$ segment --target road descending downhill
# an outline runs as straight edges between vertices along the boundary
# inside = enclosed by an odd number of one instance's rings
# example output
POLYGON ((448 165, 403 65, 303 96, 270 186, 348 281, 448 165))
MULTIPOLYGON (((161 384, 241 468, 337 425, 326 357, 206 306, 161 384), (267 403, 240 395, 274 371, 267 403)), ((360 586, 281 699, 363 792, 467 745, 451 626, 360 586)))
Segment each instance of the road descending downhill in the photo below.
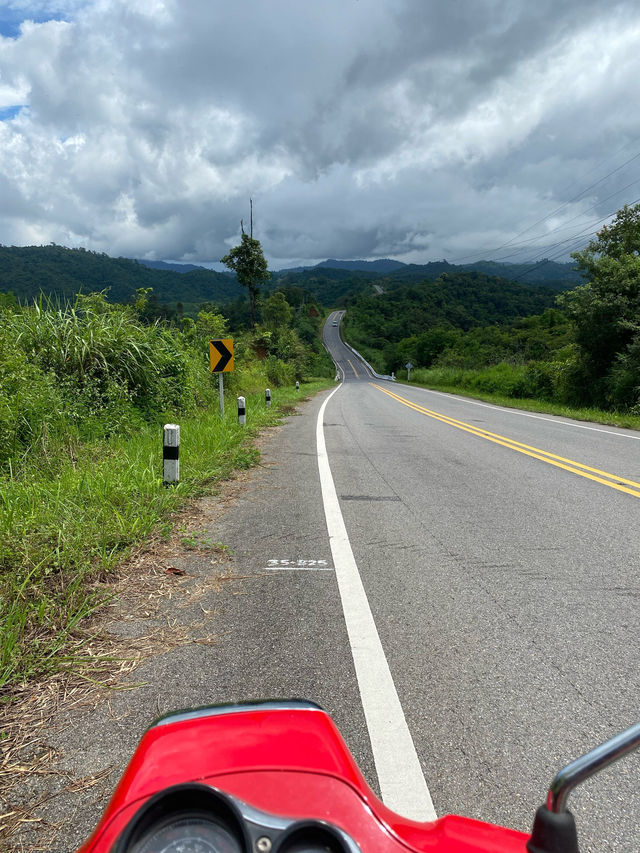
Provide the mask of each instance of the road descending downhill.
MULTIPOLYGON (((640 561, 640 433, 518 411, 376 378, 340 338, 339 311, 327 319, 323 338, 343 380, 323 410, 323 431, 326 454, 354 560, 406 722, 437 814, 455 811, 523 828, 557 768, 640 719, 640 587, 638 581, 640 561)), ((591 781, 570 798, 584 850, 640 850, 640 760, 635 754, 591 781)))
MULTIPOLYGON (((69 707, 50 732, 49 749, 58 762, 24 788, 25 806, 38 802, 38 817, 23 826, 19 845, 32 832, 38 848, 60 853, 76 849, 92 830, 136 744, 155 716, 180 709, 250 700, 303 698, 317 703, 332 715, 367 780, 389 806, 422 821, 451 812, 527 831, 555 773, 568 762, 637 721, 640 695, 639 636, 640 434, 507 409, 380 379, 340 340, 340 312, 330 314, 323 336, 340 374, 334 388, 300 404, 296 414, 260 438, 261 463, 190 508, 187 544, 171 543, 128 570, 143 580, 144 605, 137 616, 121 601, 113 630, 134 638, 170 628, 171 641, 143 659, 124 688, 81 708, 69 707), (151 608, 145 590, 169 571, 176 581, 151 608), (96 787, 65 782, 70 767, 78 779, 94 778, 96 787), (47 840, 50 828, 60 827, 56 841, 47 840)), ((635 753, 572 793, 568 804, 576 816, 582 853, 639 853, 640 759, 635 753)))

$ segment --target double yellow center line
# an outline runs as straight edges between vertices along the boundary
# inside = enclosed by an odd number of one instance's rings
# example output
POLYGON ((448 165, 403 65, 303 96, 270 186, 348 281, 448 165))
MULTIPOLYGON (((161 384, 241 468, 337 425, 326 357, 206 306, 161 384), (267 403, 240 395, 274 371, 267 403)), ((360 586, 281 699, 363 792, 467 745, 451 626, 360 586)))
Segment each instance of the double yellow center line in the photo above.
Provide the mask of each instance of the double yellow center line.
POLYGON ((351 361, 352 360, 347 359, 347 360, 353 371, 357 379, 359 376, 356 370, 356 369, 351 361))
POLYGON ((640 484, 632 480, 603 471, 509 438, 477 427, 473 425, 439 413, 419 405, 375 383, 371 383, 376 388, 400 403, 422 414, 449 425, 549 464, 636 497, 640 499, 640 484))

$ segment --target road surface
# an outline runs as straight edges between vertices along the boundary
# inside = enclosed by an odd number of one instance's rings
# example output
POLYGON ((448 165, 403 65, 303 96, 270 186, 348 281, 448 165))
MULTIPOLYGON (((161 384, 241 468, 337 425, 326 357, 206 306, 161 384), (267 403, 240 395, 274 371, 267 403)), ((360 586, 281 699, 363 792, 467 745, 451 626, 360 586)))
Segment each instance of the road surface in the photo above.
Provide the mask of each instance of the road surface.
MULTIPOLYGON (((328 319, 324 338, 343 380, 301 407, 264 445, 261 465, 232 488, 223 505, 214 497, 193 521, 203 542, 221 542, 232 551, 233 575, 195 595, 188 611, 179 597, 166 599, 167 618, 197 640, 167 645, 166 653, 151 656, 132 674, 137 688, 110 694, 108 703, 75 713, 52 739, 63 769, 80 778, 108 773, 100 788, 78 784, 65 789, 64 776, 42 776, 40 787, 64 790, 43 807, 47 823, 64 827, 50 851, 65 853, 86 838, 139 736, 156 714, 180 708, 246 699, 303 697, 318 702, 333 715, 369 781, 390 805, 416 817, 459 813, 527 831, 555 772, 575 757, 639 719, 640 557, 640 433, 512 410, 377 379, 340 340, 339 311, 328 319), (214 644, 197 642, 202 634, 214 636, 214 644)), ((584 852, 636 853, 640 847, 640 758, 630 755, 570 797, 584 852)), ((218 552, 195 549, 166 558, 196 583, 216 578, 218 552)), ((150 626, 135 621, 118 623, 133 636, 146 636, 150 626)))
MULTIPOLYGON (((265 570, 228 614, 229 625, 241 625, 232 695, 304 695, 321 703, 335 715, 372 784, 409 803, 417 786, 404 739, 408 730, 428 792, 423 814, 456 812, 526 829, 555 772, 575 757, 638 720, 639 700, 640 433, 512 410, 376 379, 341 342, 336 314, 329 317, 324 337, 344 380, 326 403, 326 395, 313 402, 302 419, 289 425, 262 492, 226 518, 222 533, 237 549, 238 563, 265 570), (345 625, 369 619, 350 598, 353 591, 350 560, 355 564, 367 605, 380 644, 345 625), (316 442, 323 441, 344 531, 332 529, 316 442), (384 688, 378 655, 382 650, 402 719, 398 722, 394 697, 384 688), (393 775, 394 752, 409 791, 393 775), (389 743, 375 728, 388 715, 389 743), (333 547, 346 532, 351 555, 333 547), (371 640, 373 662, 357 660, 371 640), (379 771, 392 775, 382 784, 379 771)), ((639 836, 639 762, 637 754, 622 761, 570 797, 585 850, 637 851, 639 836)))

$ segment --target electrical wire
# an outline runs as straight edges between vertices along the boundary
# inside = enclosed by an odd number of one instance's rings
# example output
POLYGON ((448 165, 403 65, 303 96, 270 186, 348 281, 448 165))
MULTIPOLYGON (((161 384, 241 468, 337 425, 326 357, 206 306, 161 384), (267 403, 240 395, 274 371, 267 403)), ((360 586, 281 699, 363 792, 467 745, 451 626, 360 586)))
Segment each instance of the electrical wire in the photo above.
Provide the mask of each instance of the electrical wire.
MULTIPOLYGON (((539 263, 543 258, 540 256, 532 261, 533 265, 518 276, 517 281, 544 265, 568 253, 566 248, 550 258, 544 258, 544 262, 545 263, 539 263)), ((583 236, 581 240, 582 245, 586 246, 590 240, 583 236)), ((629 203, 630 206, 640 203, 640 196, 639 198, 629 203)), ((599 221, 605 221, 611 218, 616 213, 613 213, 599 221)), ((594 236, 592 234, 598 232, 593 232, 586 237, 594 236)), ((580 232, 575 235, 576 238, 580 236, 580 232)), ((591 224, 589 228, 594 227, 591 224)), ((586 227, 583 231, 587 231, 586 227)))
MULTIPOLYGON (((605 202, 634 185, 640 182, 640 178, 633 181, 601 200, 586 210, 568 220, 564 225, 550 231, 547 236, 565 230, 568 224, 580 218, 605 202)), ((604 217, 602 221, 615 214, 610 214, 604 217)), ((495 258, 496 261, 500 261, 504 260, 504 256, 503 258, 495 258)), ((531 238, 534 240, 540 238, 531 238)))
MULTIPOLYGON (((480 250, 483 251, 489 251, 494 254, 509 246, 522 235, 527 233, 537 226, 558 213, 568 206, 576 201, 592 189, 600 184, 640 157, 639 151, 619 166, 612 170, 567 201, 511 238, 500 246, 491 250, 480 250)), ((455 257, 449 261, 454 263, 477 255, 477 251, 476 253, 455 257)), ((600 200, 599 204, 613 196, 608 196, 607 199, 600 200)), ((618 151, 627 146, 622 146, 618 151)), ((600 162, 606 162, 608 158, 600 162)), ((586 171, 585 175, 591 173, 586 171)), ((579 214, 576 218, 584 214, 579 214)), ((620 189, 618 192, 624 191, 620 189)), ((554 233, 553 231, 548 233, 554 233)))

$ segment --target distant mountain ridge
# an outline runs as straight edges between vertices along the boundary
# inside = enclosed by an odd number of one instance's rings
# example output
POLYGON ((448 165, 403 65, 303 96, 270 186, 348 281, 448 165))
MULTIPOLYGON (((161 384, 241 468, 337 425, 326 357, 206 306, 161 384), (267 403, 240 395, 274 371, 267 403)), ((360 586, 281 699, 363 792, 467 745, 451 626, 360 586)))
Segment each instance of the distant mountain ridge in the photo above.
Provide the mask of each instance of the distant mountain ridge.
POLYGON ((425 264, 408 264, 392 259, 381 259, 374 261, 329 259, 309 267, 300 267, 278 270, 277 275, 282 275, 329 269, 371 273, 409 281, 437 278, 442 272, 460 270, 481 272, 514 281, 524 278, 523 284, 567 282, 567 286, 574 286, 583 282, 582 275, 575 270, 573 263, 558 263, 544 258, 534 264, 526 263, 506 263, 487 260, 481 260, 468 264, 459 265, 451 264, 445 260, 429 262, 425 264))
POLYGON ((353 271, 357 270, 366 272, 387 273, 403 268, 408 265, 401 262, 390 259, 379 259, 374 261, 358 260, 341 260, 329 259, 318 264, 314 268, 321 268, 326 267, 334 269, 343 269, 353 271))
POLYGON ((185 263, 177 263, 162 261, 157 261, 141 259, 133 259, 138 263, 152 269, 167 270, 175 272, 184 273, 190 272, 196 270, 206 270, 207 268, 202 266, 185 263))
MULTIPOLYGON (((121 302, 130 301, 138 288, 152 288, 154 296, 160 303, 176 306, 179 301, 193 310, 206 301, 220 306, 247 295, 232 273, 213 271, 200 266, 160 261, 140 261, 79 249, 71 249, 53 244, 46 246, 16 247, 0 246, 0 292, 12 292, 22 302, 31 301, 42 293, 66 300, 72 300, 77 293, 107 290, 110 300, 121 302)), ((569 265, 542 261, 533 266, 485 261, 459 266, 441 260, 422 265, 402 263, 391 259, 342 261, 329 259, 313 267, 274 271, 261 290, 265 292, 281 287, 302 288, 327 307, 338 305, 354 294, 370 291, 375 283, 386 292, 400 285, 411 285, 438 279, 444 273, 478 272, 501 279, 520 283, 534 289, 543 286, 556 290, 568 289, 583 282, 582 276, 569 265)))

